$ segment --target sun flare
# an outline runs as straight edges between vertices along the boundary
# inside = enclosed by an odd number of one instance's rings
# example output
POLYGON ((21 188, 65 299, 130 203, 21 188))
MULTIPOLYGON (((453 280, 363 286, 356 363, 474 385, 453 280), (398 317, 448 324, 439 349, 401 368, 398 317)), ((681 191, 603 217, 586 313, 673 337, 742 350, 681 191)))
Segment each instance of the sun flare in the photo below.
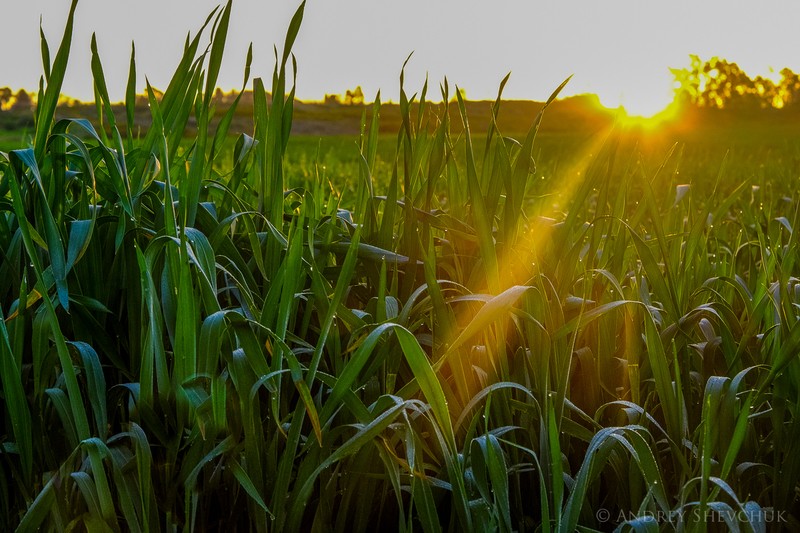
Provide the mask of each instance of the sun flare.
POLYGON ((628 93, 622 93, 613 98, 607 95, 599 94, 601 104, 609 109, 622 108, 628 117, 642 119, 650 119, 662 114, 667 110, 672 102, 672 96, 668 93, 662 94, 658 92, 632 92, 628 93))

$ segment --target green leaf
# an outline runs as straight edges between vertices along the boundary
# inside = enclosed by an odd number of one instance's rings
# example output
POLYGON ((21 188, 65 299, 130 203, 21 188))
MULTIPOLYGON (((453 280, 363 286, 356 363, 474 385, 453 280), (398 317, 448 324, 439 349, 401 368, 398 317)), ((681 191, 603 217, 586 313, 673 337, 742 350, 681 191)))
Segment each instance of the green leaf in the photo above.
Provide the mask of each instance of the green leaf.
POLYGON ((451 343, 441 361, 437 363, 437 369, 443 360, 452 354, 468 340, 483 330, 495 321, 506 316, 521 296, 532 288, 528 286, 514 286, 493 297, 491 297, 472 319, 455 340, 451 343))
POLYGON ((31 420, 31 414, 23 384, 23 376, 20 368, 14 357, 4 316, 0 309, 0 382, 3 390, 5 409, 11 421, 11 427, 21 459, 22 473, 26 485, 32 483, 33 467, 33 434, 31 420))
MULTIPOLYGON (((42 162, 44 155, 45 146, 52 125, 56 107, 61 91, 63 81, 66 74, 68 59, 69 59, 75 12, 79 0, 72 0, 63 36, 49 75, 47 79, 47 84, 43 99, 38 102, 36 128, 34 143, 34 151, 36 160, 42 162)), ((45 53, 46 47, 46 41, 42 40, 44 62, 49 63, 49 52, 45 53)))

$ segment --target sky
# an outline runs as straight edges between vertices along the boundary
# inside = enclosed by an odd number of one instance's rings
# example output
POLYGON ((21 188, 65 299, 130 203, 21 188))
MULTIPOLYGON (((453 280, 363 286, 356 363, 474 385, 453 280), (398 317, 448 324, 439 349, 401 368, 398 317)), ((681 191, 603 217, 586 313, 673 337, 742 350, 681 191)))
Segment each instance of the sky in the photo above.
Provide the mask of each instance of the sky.
MULTIPOLYGON (((751 1, 735 0, 480 0, 307 0, 304 20, 294 50, 298 62, 297 97, 306 100, 319 100, 327 93, 342 93, 360 84, 369 101, 380 88, 383 100, 399 99, 399 71, 408 53, 415 52, 406 70, 406 89, 409 94, 420 90, 427 74, 434 94, 444 77, 463 88, 470 99, 493 99, 504 74, 513 73, 503 96, 519 99, 545 99, 568 75, 574 75, 563 94, 597 93, 606 106, 624 105, 629 111, 649 114, 664 106, 671 98, 673 82, 668 68, 689 66, 689 54, 724 57, 739 64, 749 75, 768 74, 787 66, 800 72, 800 35, 795 26, 800 17, 800 2, 772 0, 751 1)), ((136 42, 138 89, 145 88, 145 74, 153 86, 165 88, 180 56, 186 35, 197 31, 219 0, 80 0, 77 8, 72 52, 63 90, 66 95, 91 101, 90 40, 95 31, 112 99, 123 100, 132 40, 136 42)), ((0 0, 5 3, 0 45, 4 57, 0 69, 0 86, 35 89, 42 72, 39 43, 40 16, 53 56, 61 38, 70 0, 0 0)), ((282 46, 287 26, 299 2, 282 0, 233 0, 231 23, 219 84, 225 90, 241 87, 247 47, 252 41, 254 53, 252 75, 270 79, 273 66, 273 45, 282 46)))

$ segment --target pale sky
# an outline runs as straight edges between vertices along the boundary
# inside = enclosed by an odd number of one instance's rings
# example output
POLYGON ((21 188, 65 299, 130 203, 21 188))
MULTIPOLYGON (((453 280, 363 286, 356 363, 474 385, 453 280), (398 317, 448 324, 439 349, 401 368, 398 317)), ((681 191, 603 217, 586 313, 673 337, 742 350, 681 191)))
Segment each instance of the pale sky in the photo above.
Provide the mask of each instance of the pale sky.
MULTIPOLYGON (((564 94, 597 93, 606 105, 651 110, 669 100, 672 89, 668 68, 687 66, 690 52, 705 58, 715 55, 737 62, 750 74, 768 74, 770 68, 800 70, 800 1, 686 0, 655 1, 641 0, 402 0, 309 0, 295 50, 298 63, 297 94, 300 99, 321 99, 326 92, 340 92, 360 84, 369 100, 380 88, 384 99, 398 100, 399 71, 406 56, 415 51, 406 73, 406 92, 418 92, 427 72, 431 82, 430 96, 438 96, 438 85, 444 76, 465 89, 470 99, 493 99, 503 75, 513 72, 504 95, 509 98, 544 99, 568 75, 575 74, 564 94)), ((112 99, 123 99, 131 41, 136 41, 139 90, 144 87, 146 74, 153 86, 164 88, 178 61, 187 32, 195 32, 219 0, 80 0, 77 10, 72 53, 64 86, 65 94, 91 101, 90 38, 95 31, 112 99)), ((41 71, 38 27, 41 14, 53 57, 60 40, 70 0, 0 0, 4 3, 1 41, 0 86, 36 88, 41 71)), ((253 75, 270 80, 273 62, 272 44, 282 45, 288 23, 299 2, 280 0, 234 0, 230 32, 219 83, 224 90, 240 87, 248 43, 254 42, 253 75)))

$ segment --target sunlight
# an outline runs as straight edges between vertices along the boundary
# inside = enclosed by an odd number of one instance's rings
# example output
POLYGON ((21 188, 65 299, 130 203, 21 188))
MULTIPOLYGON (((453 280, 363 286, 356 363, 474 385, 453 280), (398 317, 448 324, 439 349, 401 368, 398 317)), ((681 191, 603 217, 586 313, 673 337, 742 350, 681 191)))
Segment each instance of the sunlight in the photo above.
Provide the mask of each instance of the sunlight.
POLYGON ((570 204, 574 195, 584 180, 594 159, 602 150, 611 132, 610 128, 597 133, 582 149, 582 155, 561 169, 552 189, 549 194, 552 198, 550 209, 534 213, 529 222, 528 232, 530 239, 525 246, 509 248, 498 260, 503 267, 501 280, 503 288, 528 283, 535 274, 536 268, 531 266, 540 263, 546 247, 552 244, 553 230, 560 219, 551 217, 559 217, 570 204))
POLYGON ((655 117, 665 111, 673 101, 673 97, 670 91, 660 92, 643 92, 620 93, 615 97, 602 94, 597 94, 603 106, 610 109, 616 109, 620 107, 624 109, 627 116, 633 118, 642 118, 646 119, 655 117))

